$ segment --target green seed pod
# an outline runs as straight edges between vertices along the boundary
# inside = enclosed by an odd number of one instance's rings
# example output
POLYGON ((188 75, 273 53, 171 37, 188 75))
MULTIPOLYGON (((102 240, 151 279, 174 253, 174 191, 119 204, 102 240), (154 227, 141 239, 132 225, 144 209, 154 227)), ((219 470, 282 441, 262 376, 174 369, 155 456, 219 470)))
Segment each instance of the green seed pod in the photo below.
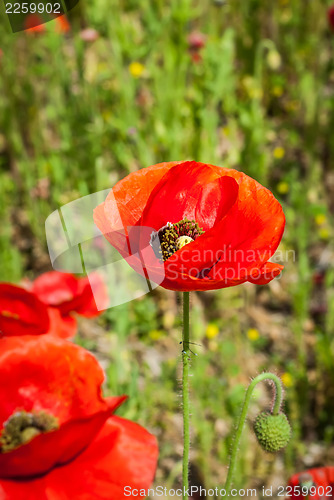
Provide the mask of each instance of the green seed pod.
POLYGON ((259 443, 264 450, 268 452, 274 453, 285 447, 289 442, 291 435, 291 428, 288 420, 285 414, 281 413, 277 415, 273 415, 268 412, 262 412, 257 417, 254 423, 254 431, 259 443))

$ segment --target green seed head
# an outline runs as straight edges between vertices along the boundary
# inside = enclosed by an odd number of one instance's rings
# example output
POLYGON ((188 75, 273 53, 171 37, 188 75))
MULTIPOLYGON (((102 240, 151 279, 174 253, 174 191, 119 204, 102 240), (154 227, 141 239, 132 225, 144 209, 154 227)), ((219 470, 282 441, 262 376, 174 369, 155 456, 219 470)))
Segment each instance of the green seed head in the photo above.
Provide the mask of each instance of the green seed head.
POLYGON ((268 452, 274 453, 285 447, 289 442, 291 435, 291 427, 285 414, 281 413, 277 415, 273 415, 268 412, 262 412, 257 417, 254 423, 254 431, 259 443, 264 450, 268 452))

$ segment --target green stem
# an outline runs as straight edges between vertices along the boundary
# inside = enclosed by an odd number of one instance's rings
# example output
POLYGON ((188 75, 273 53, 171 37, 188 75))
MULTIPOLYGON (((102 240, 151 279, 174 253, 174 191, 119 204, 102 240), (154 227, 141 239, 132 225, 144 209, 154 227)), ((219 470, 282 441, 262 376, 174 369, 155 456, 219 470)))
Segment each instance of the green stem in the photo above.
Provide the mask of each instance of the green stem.
POLYGON ((231 487, 235 471, 238 451, 243 428, 247 417, 248 410, 254 388, 258 383, 266 380, 270 380, 274 382, 275 386, 274 404, 272 410, 272 414, 276 416, 279 412, 283 401, 283 393, 281 380, 275 374, 269 373, 262 373, 253 379, 247 389, 244 402, 235 435, 232 447, 232 451, 230 457, 227 479, 225 485, 226 494, 230 492, 231 487))
POLYGON ((182 355, 183 365, 182 388, 183 410, 183 468, 182 472, 183 484, 183 500, 188 500, 188 496, 184 493, 188 488, 189 462, 190 438, 190 422, 189 399, 189 375, 190 359, 189 336, 189 312, 190 308, 189 303, 189 292, 183 292, 183 350, 182 355))

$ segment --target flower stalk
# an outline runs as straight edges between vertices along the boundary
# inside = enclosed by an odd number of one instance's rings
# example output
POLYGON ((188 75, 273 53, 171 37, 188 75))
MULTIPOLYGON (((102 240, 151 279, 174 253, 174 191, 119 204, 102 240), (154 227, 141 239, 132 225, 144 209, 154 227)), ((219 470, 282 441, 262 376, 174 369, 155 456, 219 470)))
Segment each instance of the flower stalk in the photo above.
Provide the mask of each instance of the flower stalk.
POLYGON ((240 441, 242 433, 247 416, 252 394, 255 387, 260 382, 269 380, 273 382, 275 390, 274 397, 274 401, 272 411, 272 415, 278 415, 283 401, 283 393, 281 379, 273 373, 262 373, 253 379, 247 389, 241 413, 233 442, 230 458, 227 479, 226 478, 225 489, 228 494, 230 492, 235 471, 240 441))
POLYGON ((183 500, 188 500, 188 496, 184 493, 188 490, 189 467, 190 436, 190 419, 189 396, 189 379, 190 357, 189 336, 190 324, 189 320, 190 304, 190 292, 183 292, 183 341, 182 360, 183 364, 182 387, 183 417, 183 464, 182 473, 183 495, 183 500))

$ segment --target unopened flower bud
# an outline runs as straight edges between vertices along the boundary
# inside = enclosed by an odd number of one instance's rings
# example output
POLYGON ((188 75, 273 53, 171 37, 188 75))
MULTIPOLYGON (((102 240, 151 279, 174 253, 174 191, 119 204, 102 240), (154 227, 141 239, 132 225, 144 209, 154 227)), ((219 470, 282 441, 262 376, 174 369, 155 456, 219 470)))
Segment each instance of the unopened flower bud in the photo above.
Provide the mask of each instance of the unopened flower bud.
POLYGON ((274 453, 285 447, 289 442, 291 435, 291 428, 288 419, 284 413, 279 413, 278 415, 274 415, 268 412, 262 412, 257 417, 254 423, 254 429, 258 442, 265 451, 274 453))

